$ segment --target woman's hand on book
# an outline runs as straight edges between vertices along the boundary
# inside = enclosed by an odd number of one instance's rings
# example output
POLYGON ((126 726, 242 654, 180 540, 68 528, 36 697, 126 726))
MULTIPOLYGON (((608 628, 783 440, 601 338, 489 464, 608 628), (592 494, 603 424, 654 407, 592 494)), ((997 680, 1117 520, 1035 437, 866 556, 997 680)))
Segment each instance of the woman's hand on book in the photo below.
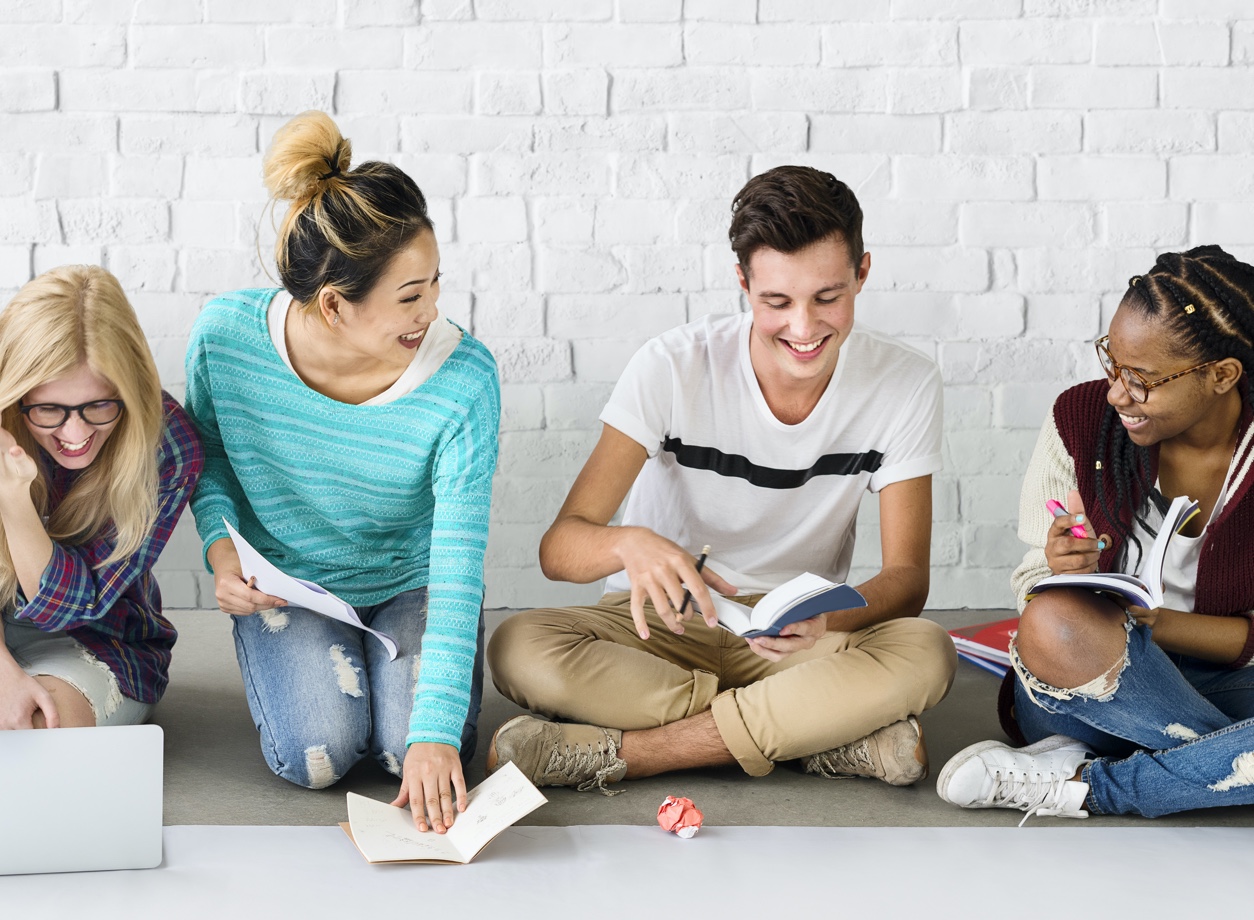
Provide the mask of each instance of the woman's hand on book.
POLYGON ((746 640, 753 652, 770 661, 777 662, 797 652, 811 648, 827 631, 827 614, 821 614, 812 618, 785 625, 777 636, 760 636, 746 640))
POLYGON ((455 748, 448 744, 417 742, 409 745, 404 759, 400 792, 391 804, 396 807, 409 807, 416 827, 421 833, 431 829, 440 834, 446 833, 455 821, 454 803, 458 813, 467 808, 467 792, 459 754, 455 748))
POLYGON ((224 537, 211 544, 206 555, 214 576, 215 596, 219 607, 223 612, 233 615, 251 615, 263 610, 287 606, 286 601, 257 590, 251 580, 244 579, 238 553, 230 539, 224 537))
POLYGON ((644 600, 650 601, 667 628, 676 634, 683 634, 684 627, 678 611, 682 608, 686 584, 693 595, 685 615, 695 614, 694 605, 699 608, 708 626, 716 626, 716 613, 707 585, 724 594, 735 594, 737 589, 706 567, 699 573, 696 568, 696 559, 688 552, 673 542, 644 527, 622 527, 617 536, 617 553, 631 584, 631 612, 638 633, 642 639, 649 639, 649 630, 644 611, 644 600))
POLYGON ((1101 551, 1110 544, 1111 538, 1107 535, 1094 537, 1078 490, 1071 490, 1068 495, 1067 506, 1071 513, 1055 517, 1050 525, 1044 550, 1047 562, 1052 574, 1089 574, 1097 571, 1101 551), (1090 535, 1085 540, 1073 536, 1070 531, 1072 526, 1083 526, 1090 535))

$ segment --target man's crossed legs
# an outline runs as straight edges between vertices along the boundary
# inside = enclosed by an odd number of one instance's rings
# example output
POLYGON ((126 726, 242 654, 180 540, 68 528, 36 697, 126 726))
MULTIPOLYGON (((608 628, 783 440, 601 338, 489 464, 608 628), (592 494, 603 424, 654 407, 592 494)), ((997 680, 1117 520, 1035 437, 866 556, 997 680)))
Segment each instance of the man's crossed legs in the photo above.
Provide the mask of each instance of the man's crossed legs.
POLYGON ((851 633, 829 632, 811 648, 774 663, 754 653, 742 638, 691 620, 682 636, 671 633, 651 606, 646 605, 650 639, 640 639, 631 617, 628 592, 607 593, 595 606, 531 610, 511 617, 498 628, 487 650, 493 679, 503 695, 530 711, 575 724, 551 723, 520 716, 499 728, 489 751, 489 770, 512 758, 538 784, 604 788, 605 783, 678 769, 736 763, 751 775, 766 775, 778 761, 802 759, 805 770, 826 775, 870 775, 903 786, 927 775, 927 754, 915 715, 937 704, 949 690, 957 663, 952 643, 940 625, 917 618, 894 619, 851 633))

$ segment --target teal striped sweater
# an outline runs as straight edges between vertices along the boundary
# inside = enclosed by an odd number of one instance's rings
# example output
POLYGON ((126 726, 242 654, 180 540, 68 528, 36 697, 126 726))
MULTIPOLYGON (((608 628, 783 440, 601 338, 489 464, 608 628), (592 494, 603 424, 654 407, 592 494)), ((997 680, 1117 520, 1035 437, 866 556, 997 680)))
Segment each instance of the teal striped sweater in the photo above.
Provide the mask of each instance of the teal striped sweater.
POLYGON ((498 455, 499 384, 494 360, 487 348, 468 334, 430 379, 396 401, 376 406, 351 405, 327 398, 305 385, 278 356, 265 321, 270 300, 282 289, 254 289, 224 294, 206 305, 193 328, 187 356, 187 409, 199 428, 205 447, 205 468, 190 504, 205 547, 225 536, 224 517, 267 558, 290 575, 317 582, 355 606, 376 604, 418 587, 428 587, 428 617, 407 743, 439 742, 458 747, 467 710, 483 589, 483 562, 488 532, 491 483, 498 455))

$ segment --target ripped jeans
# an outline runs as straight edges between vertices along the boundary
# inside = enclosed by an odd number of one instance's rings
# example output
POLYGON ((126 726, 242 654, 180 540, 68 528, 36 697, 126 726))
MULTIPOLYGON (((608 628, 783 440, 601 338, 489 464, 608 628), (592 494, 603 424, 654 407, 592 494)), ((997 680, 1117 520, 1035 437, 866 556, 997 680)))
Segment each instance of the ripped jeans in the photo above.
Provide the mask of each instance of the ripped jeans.
MULTIPOLYGON (((398 656, 391 662, 383 643, 366 632, 300 608, 287 607, 234 618, 234 638, 249 707, 260 736, 263 755, 274 774, 306 788, 324 788, 339 780, 354 764, 369 754, 391 773, 400 777, 419 669, 422 639, 426 624, 427 590, 419 587, 376 605, 355 608, 364 623, 396 639, 398 656)), ((464 767, 475 752, 483 679, 484 623, 481 612, 469 707, 461 738, 460 757, 464 767)))
POLYGON ((1185 656, 1166 653, 1152 641, 1150 629, 1128 618, 1126 662, 1090 684, 1071 691, 1051 687, 1030 674, 1012 649, 1012 662, 1019 679, 1015 681, 1015 719, 1029 743, 1057 733, 1084 741, 1100 757, 1084 767, 1080 778, 1091 786, 1085 805, 1092 815, 1136 813, 1151 817, 1192 809, 1254 803, 1254 668, 1229 669, 1185 656))

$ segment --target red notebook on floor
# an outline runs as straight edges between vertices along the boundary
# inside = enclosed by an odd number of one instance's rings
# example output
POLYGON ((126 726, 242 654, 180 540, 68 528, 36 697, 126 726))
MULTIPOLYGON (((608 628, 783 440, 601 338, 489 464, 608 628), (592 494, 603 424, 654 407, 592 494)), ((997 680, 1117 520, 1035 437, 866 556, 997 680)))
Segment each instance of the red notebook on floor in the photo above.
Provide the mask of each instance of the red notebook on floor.
POLYGON ((1010 665, 1009 644, 1017 629, 1019 617, 988 623, 978 624, 948 631, 958 651, 1006 666, 1010 665))

